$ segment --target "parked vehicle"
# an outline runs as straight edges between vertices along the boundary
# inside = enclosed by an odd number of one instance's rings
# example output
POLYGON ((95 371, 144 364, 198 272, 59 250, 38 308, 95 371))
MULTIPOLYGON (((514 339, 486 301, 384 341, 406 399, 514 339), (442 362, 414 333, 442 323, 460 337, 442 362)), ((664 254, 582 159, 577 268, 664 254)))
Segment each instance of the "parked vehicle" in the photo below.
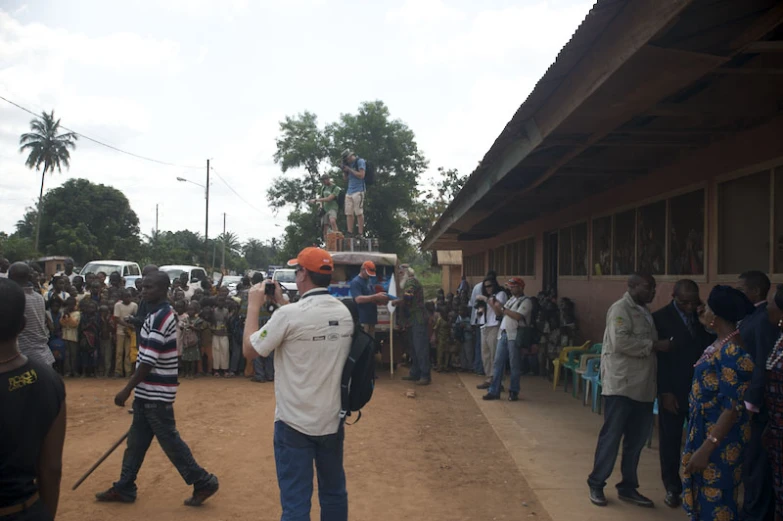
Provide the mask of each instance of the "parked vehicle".
MULTIPOLYGON (((237 286, 241 281, 242 277, 233 275, 224 275, 222 286, 228 288, 230 297, 236 296, 237 292, 237 286)), ((216 286, 220 279, 219 275, 218 277, 214 279, 214 283, 216 286)))
POLYGON ((83 267, 79 273, 83 277, 89 273, 95 273, 104 272, 108 276, 113 272, 118 272, 125 279, 125 288, 130 288, 135 287, 135 280, 141 277, 141 271, 138 264, 134 262, 115 260, 98 260, 89 262, 83 267))
POLYGON ((190 265, 167 265, 159 267, 159 269, 167 274, 172 282, 180 277, 183 272, 189 273, 189 283, 196 283, 208 278, 206 270, 202 267, 190 265))
POLYGON ((281 268, 275 270, 272 276, 272 280, 279 283, 281 285, 282 289, 286 291, 290 299, 292 299, 297 295, 298 291, 295 280, 295 269, 281 268))

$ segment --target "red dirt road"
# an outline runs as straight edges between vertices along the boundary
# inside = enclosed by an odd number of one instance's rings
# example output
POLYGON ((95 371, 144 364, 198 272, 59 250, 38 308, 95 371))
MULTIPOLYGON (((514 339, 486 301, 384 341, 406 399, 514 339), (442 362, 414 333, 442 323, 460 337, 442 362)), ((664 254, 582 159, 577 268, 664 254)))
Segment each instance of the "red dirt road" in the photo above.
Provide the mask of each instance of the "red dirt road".
MULTIPOLYGON (((272 444, 274 397, 272 384, 255 384, 243 379, 217 379, 209 377, 181 383, 175 408, 180 433, 191 448, 197 461, 220 478, 221 490, 199 510, 181 505, 191 492, 156 443, 152 445, 138 478, 139 498, 133 505, 98 504, 92 494, 109 486, 119 475, 124 444, 75 492, 69 489, 75 481, 128 427, 132 418, 126 411, 113 405, 113 397, 124 382, 117 380, 67 380, 68 427, 64 459, 64 474, 58 521, 203 520, 272 520, 281 518, 272 444)), ((432 386, 416 389, 417 397, 411 400, 404 395, 411 387, 398 380, 379 379, 374 397, 357 425, 346 427, 345 462, 348 483, 350 519, 386 521, 409 519, 426 521, 550 519, 534 497, 504 447, 455 375, 438 375, 432 386)), ((313 519, 318 519, 317 494, 313 506, 313 519)))

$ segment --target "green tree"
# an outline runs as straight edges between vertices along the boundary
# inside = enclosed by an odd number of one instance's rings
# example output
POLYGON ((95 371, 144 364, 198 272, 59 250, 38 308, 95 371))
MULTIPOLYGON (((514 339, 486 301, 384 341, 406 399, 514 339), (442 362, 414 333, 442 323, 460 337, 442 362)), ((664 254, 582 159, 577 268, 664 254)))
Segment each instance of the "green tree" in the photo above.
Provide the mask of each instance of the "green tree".
MULTIPOLYGON (((383 250, 406 254, 409 250, 413 229, 409 226, 410 214, 416 211, 418 194, 417 180, 428 165, 416 142, 414 134, 402 121, 391 119, 389 110, 382 101, 362 102, 356 114, 344 114, 335 122, 320 127, 316 116, 309 112, 286 118, 280 125, 280 134, 274 159, 287 175, 277 178, 267 193, 270 204, 275 208, 290 207, 292 211, 289 217, 283 248, 285 254, 294 254, 307 245, 322 244, 321 229, 316 207, 306 204, 307 200, 315 197, 320 186, 320 173, 330 173, 337 184, 345 188, 343 173, 335 165, 340 163, 342 149, 351 148, 361 157, 373 163, 376 169, 375 185, 369 186, 365 203, 366 227, 368 233, 379 238, 383 250), (297 170, 297 175, 287 174, 292 170, 297 170)), ((339 215, 340 225, 344 230, 344 216, 339 215)))
POLYGON ((409 223, 414 239, 420 243, 448 207, 451 202, 464 185, 468 176, 462 175, 455 169, 446 169, 439 166, 435 185, 420 188, 420 195, 416 203, 414 210, 409 213, 409 223))
POLYGON ((256 239, 249 239, 243 246, 243 253, 249 268, 265 270, 271 265, 276 264, 278 252, 275 239, 267 243, 261 241, 256 239))
MULTIPOLYGON (((61 186, 51 190, 43 197, 40 207, 43 211, 40 221, 40 253, 72 256, 80 264, 99 258, 133 259, 139 252, 139 220, 124 194, 115 188, 81 179, 70 179, 61 186)), ((28 237, 29 223, 35 210, 31 209, 17 225, 17 237, 28 237)))
MULTIPOLYGON (((68 169, 70 164, 70 150, 75 149, 75 142, 79 136, 72 132, 60 133, 60 119, 55 120, 53 110, 48 115, 44 110, 41 116, 30 121, 31 132, 22 134, 20 138, 20 152, 28 154, 25 162, 26 166, 37 171, 43 166, 38 204, 38 210, 42 208, 43 195, 45 176, 47 172, 52 172, 56 168, 59 173, 63 165, 68 169)), ((38 250, 42 211, 37 214, 34 244, 34 248, 38 250)))
POLYGON ((25 261, 34 259, 39 257, 38 252, 34 248, 32 239, 15 235, 9 236, 5 232, 0 232, 0 256, 7 258, 10 262, 25 261))

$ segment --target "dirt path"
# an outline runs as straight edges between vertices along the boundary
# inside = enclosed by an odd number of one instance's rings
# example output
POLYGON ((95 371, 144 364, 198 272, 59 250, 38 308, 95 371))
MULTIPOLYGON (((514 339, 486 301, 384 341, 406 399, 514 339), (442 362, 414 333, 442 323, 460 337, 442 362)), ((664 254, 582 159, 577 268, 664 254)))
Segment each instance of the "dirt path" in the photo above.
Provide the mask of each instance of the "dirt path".
MULTIPOLYGON (((112 405, 112 398, 123 382, 112 380, 67 380, 69 423, 65 449, 63 487, 58 520, 69 521, 162 519, 173 520, 273 520, 281 517, 272 448, 274 397, 272 384, 254 384, 244 380, 205 378, 181 384, 176 405, 178 428, 200 464, 220 477, 222 490, 201 509, 187 509, 181 503, 191 492, 155 442, 152 446, 139 476, 139 498, 134 505, 109 505, 94 503, 93 493, 109 486, 119 475, 123 447, 117 450, 76 492, 69 491, 72 484, 130 425, 130 414, 112 405)), ((407 519, 428 521, 550 519, 533 495, 508 453, 455 375, 438 376, 433 386, 417 390, 416 399, 405 398, 406 383, 380 379, 372 402, 357 425, 346 427, 346 465, 350 519, 386 521, 407 519)), ((312 517, 317 519, 317 496, 312 517)))

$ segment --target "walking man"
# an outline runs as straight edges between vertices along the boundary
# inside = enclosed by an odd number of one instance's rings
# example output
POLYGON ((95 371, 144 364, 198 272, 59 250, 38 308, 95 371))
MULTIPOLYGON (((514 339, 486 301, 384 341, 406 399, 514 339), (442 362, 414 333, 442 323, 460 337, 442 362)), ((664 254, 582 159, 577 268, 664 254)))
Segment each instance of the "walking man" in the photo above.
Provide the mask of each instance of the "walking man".
MULTIPOLYGON (((347 489, 343 464, 344 426, 340 416, 342 371, 349 353, 354 325, 349 309, 327 291, 335 267, 328 251, 312 247, 303 250, 287 264, 296 267, 296 282, 301 298, 298 302, 280 307, 259 331, 258 316, 265 299, 265 288, 271 281, 256 285, 250 291, 244 335, 244 354, 248 359, 270 355, 274 350, 276 407, 274 430, 274 451, 282 509, 282 521, 309 521, 313 484, 313 463, 317 471, 322 521, 348 521, 347 489)), ((275 283, 276 301, 283 303, 282 289, 275 283)))
POLYGON ((659 338, 672 338, 672 348, 670 352, 657 352, 658 371, 657 375, 659 408, 659 454, 662 480, 666 491, 665 504, 674 509, 681 505, 682 484, 680 473, 683 425, 688 419, 688 398, 693 378, 694 366, 706 347, 714 341, 715 337, 709 334, 698 320, 697 309, 701 303, 698 285, 691 280, 683 279, 675 284, 671 303, 652 314, 659 338))
POLYGON ((357 305, 359 320, 364 331, 374 338, 375 334, 375 329, 378 319, 378 313, 377 306, 386 304, 389 300, 387 293, 376 293, 371 283, 370 277, 376 277, 376 265, 371 261, 365 261, 361 267, 360 273, 350 282, 350 294, 357 305))
POLYGON ((167 273, 156 271, 145 276, 142 285, 143 299, 147 303, 148 314, 142 326, 136 370, 129 382, 114 398, 115 405, 123 408, 130 395, 131 391, 135 391, 132 423, 127 440, 127 447, 124 454, 120 479, 109 489, 96 495, 97 501, 131 503, 135 501, 137 493, 136 478, 153 438, 157 439, 161 447, 187 484, 194 487, 192 496, 184 501, 186 506, 199 506, 218 491, 219 486, 218 479, 197 464, 188 446, 181 438, 176 428, 173 406, 178 384, 178 366, 176 342, 177 315, 166 299, 170 281, 167 273))
POLYGON ((759 271, 749 271, 740 275, 739 288, 756 306, 754 313, 744 319, 739 327, 745 349, 752 357, 755 365, 750 385, 745 395, 745 407, 751 414, 751 437, 744 456, 743 481, 745 490, 740 519, 744 521, 773 521, 775 505, 772 468, 767 453, 762 444, 762 436, 768 422, 768 413, 765 403, 765 390, 766 362, 780 332, 767 318, 767 299, 771 284, 767 275, 759 271))
POLYGON ((670 350, 670 340, 659 341, 652 316, 646 306, 654 300, 656 284, 651 275, 633 274, 628 281, 628 289, 624 296, 610 307, 607 313, 601 360, 601 376, 605 401, 604 415, 605 420, 598 439, 593 470, 588 478, 590 502, 598 506, 606 506, 608 502, 603 490, 613 470, 623 437, 622 480, 617 486, 619 499, 644 507, 653 507, 655 503, 638 492, 638 482, 637 469, 640 455, 653 423, 653 406, 656 394, 657 352, 670 350))
POLYGON ((423 287, 416 278, 414 270, 405 264, 400 266, 400 281, 404 298, 392 300, 392 305, 402 308, 399 321, 402 331, 406 333, 406 337, 412 358, 410 371, 409 375, 402 378, 402 380, 412 381, 419 385, 429 385, 431 381, 429 349, 429 339, 427 333, 428 314, 424 304, 424 298, 423 287))
POLYGON ((349 148, 342 152, 342 169, 344 173, 344 179, 348 183, 345 200, 345 210, 347 221, 347 235, 352 235, 354 230, 354 216, 358 217, 358 235, 363 237, 364 231, 364 217, 363 206, 365 197, 366 187, 365 180, 366 164, 365 160, 357 157, 349 148))

